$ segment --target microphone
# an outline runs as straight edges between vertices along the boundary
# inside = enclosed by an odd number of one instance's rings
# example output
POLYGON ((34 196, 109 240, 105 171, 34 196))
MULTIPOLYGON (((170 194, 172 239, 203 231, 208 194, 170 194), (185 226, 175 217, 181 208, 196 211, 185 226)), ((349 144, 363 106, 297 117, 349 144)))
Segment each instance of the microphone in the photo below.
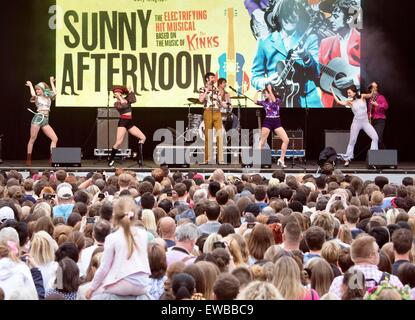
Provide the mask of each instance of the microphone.
POLYGON ((230 89, 235 92, 238 93, 236 89, 235 89, 231 86, 229 86, 230 89))

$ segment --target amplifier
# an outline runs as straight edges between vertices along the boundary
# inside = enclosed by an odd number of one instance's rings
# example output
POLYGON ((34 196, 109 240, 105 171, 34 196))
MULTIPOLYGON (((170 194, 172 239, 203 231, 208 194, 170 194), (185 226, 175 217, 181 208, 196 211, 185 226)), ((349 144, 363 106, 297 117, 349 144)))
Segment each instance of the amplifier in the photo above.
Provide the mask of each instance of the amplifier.
POLYGON ((108 108, 97 108, 97 119, 108 119, 106 118, 113 119, 117 119, 119 118, 119 114, 117 110, 113 107, 112 106, 108 108))
MULTIPOLYGON (((303 130, 299 129, 295 130, 286 130, 286 132, 290 140, 289 142, 288 149, 293 150, 303 150, 304 148, 304 141, 303 130)), ((272 139, 272 149, 275 150, 279 150, 281 149, 282 141, 279 137, 279 136, 274 133, 273 132, 272 139)))

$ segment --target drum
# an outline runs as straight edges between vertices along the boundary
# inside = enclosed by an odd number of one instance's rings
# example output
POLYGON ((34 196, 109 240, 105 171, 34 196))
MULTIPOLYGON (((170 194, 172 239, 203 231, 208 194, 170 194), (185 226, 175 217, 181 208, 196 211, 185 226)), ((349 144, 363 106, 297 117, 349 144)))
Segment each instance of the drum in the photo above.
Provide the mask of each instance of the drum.
POLYGON ((189 113, 188 116, 188 130, 195 130, 197 131, 201 123, 203 123, 203 116, 200 114, 193 114, 189 113))

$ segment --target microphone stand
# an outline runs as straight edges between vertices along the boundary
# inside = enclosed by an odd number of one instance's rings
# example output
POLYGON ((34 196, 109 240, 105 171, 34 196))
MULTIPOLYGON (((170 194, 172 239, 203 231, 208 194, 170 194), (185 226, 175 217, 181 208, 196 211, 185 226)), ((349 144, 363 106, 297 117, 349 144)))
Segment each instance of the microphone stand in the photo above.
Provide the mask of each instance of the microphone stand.
POLYGON ((110 100, 111 90, 108 90, 107 108, 107 144, 108 160, 109 162, 110 148, 110 127, 109 120, 110 122, 109 116, 109 112, 110 104, 109 106, 110 100))

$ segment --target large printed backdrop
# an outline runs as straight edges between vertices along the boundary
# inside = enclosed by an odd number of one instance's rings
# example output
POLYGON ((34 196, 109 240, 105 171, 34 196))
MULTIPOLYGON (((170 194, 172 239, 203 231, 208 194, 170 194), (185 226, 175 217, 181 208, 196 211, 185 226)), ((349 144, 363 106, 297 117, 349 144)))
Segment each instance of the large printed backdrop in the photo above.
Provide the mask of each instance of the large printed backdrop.
MULTIPOLYGON (((203 84, 203 74, 209 71, 216 73, 218 77, 228 78, 228 85, 252 98, 258 86, 252 78, 254 62, 261 47, 269 45, 262 40, 256 40, 252 33, 249 2, 264 3, 269 1, 248 1, 236 0, 216 1, 194 0, 88 0, 57 0, 56 65, 56 76, 59 93, 56 104, 63 107, 95 107, 111 105, 113 100, 110 91, 113 85, 121 84, 131 86, 140 95, 135 107, 182 107, 188 103, 188 98, 197 98, 199 89, 203 84)), ((319 99, 311 102, 306 107, 323 107, 319 99)), ((318 97, 322 95, 319 80, 313 79, 316 85, 318 97)), ((309 1, 309 7, 317 1, 309 1)), ((254 105, 248 99, 248 106, 254 105)), ((304 106, 298 102, 296 106, 304 106)))

